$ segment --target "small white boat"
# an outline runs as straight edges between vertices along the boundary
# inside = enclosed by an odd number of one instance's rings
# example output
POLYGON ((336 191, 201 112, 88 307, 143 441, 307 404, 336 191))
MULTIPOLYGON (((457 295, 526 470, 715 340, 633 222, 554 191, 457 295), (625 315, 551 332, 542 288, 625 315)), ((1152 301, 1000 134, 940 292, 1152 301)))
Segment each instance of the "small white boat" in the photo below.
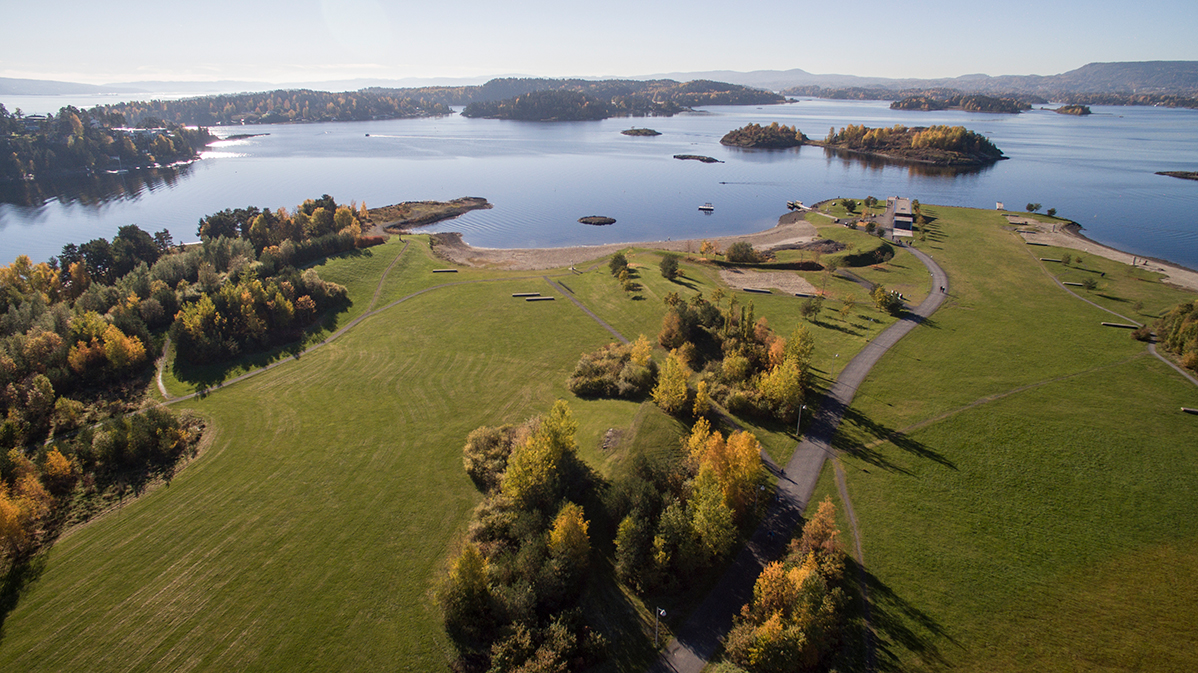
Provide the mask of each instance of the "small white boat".
POLYGON ((711 202, 708 202, 698 208, 698 210, 706 212, 714 212, 714 207, 711 202))

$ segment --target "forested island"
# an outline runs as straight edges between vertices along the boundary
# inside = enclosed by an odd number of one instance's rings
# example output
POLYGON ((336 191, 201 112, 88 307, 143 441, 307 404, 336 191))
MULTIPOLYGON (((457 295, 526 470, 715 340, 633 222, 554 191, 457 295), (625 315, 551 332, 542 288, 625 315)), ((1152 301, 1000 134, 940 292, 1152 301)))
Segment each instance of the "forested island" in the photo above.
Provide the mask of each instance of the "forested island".
POLYGON ((270 92, 207 96, 175 100, 158 100, 124 103, 103 107, 109 114, 117 113, 134 122, 150 118, 162 119, 179 124, 210 126, 222 125, 375 120, 447 115, 453 113, 447 103, 422 100, 405 95, 400 91, 375 90, 335 93, 307 90, 278 90, 270 92))
MULTIPOLYGON (((499 101, 470 103, 461 113, 463 117, 530 121, 592 121, 605 119, 625 112, 617 105, 612 105, 577 91, 558 90, 534 92, 499 101)), ((647 114, 671 115, 682 109, 668 103, 652 104, 647 114)))
POLYGON ((1055 113, 1079 116, 1084 116, 1092 114, 1092 113, 1089 107, 1084 105, 1065 105, 1055 110, 1055 113))
POLYGON ((100 107, 84 110, 70 106, 61 108, 57 115, 23 116, 18 110, 11 114, 0 103, 0 181, 34 180, 66 175, 92 175, 99 172, 161 167, 198 158, 200 149, 217 138, 203 128, 188 128, 158 119, 144 118, 133 128, 126 127, 126 117, 100 107))
POLYGON ((910 95, 889 105, 893 110, 921 110, 925 111, 958 110, 972 112, 1016 114, 1031 109, 1031 104, 1023 100, 1007 97, 998 97, 976 94, 939 95, 933 94, 910 95))
POLYGON ((985 136, 958 126, 906 127, 899 124, 889 128, 870 128, 863 125, 850 125, 837 132, 833 127, 823 142, 808 141, 814 144, 837 150, 847 151, 903 161, 925 163, 942 166, 959 167, 987 165, 1005 158, 1001 150, 994 146, 985 136))
POLYGON ((729 132, 719 142, 724 145, 748 148, 760 148, 779 149, 800 146, 807 140, 806 136, 794 126, 779 125, 776 121, 767 126, 763 126, 753 123, 729 132))
POLYGON ((622 135, 638 137, 649 137, 662 135, 661 133, 653 129, 645 128, 637 128, 632 128, 621 131, 622 135))
POLYGON ((533 121, 587 121, 619 116, 669 116, 703 105, 758 105, 784 102, 785 98, 770 92, 736 85, 700 80, 680 84, 672 80, 658 80, 643 82, 621 80, 594 82, 582 80, 533 80, 548 88, 525 91, 500 99, 474 100, 463 110, 462 116, 471 117, 533 121))

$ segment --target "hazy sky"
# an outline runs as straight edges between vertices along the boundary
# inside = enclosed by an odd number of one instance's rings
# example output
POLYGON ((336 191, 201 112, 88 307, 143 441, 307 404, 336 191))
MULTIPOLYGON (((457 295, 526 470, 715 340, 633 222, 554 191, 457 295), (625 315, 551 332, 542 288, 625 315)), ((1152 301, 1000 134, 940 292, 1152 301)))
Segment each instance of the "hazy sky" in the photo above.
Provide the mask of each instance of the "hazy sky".
POLYGON ((0 76, 100 83, 153 79, 190 80, 241 79, 280 83, 363 77, 466 77, 515 73, 546 76, 633 76, 677 71, 785 69, 800 68, 810 72, 924 78, 971 74, 1057 74, 1094 61, 1198 60, 1198 4, 1191 0, 1008 0, 1004 2, 885 0, 760 0, 745 3, 705 0, 596 0, 584 3, 567 0, 399 0, 209 0, 201 3, 59 0, 51 4, 3 0, 3 38, 0 42, 0 76))

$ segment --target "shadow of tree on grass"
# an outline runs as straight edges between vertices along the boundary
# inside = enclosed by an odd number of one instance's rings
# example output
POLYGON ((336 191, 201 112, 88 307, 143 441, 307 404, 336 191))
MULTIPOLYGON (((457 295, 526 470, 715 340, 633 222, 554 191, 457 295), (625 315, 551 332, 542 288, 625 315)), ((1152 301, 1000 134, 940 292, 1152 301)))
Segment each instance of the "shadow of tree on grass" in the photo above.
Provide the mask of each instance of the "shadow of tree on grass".
MULTIPOLYGON (((875 440, 885 440, 911 455, 931 461, 953 470, 958 469, 954 462, 925 444, 883 424, 865 415, 855 408, 851 407, 844 412, 843 422, 860 428, 875 440)), ((867 446, 873 442, 859 443, 848 436, 843 432, 838 432, 833 440, 833 446, 839 451, 885 470, 905 474, 912 474, 909 470, 891 461, 883 452, 867 446)))

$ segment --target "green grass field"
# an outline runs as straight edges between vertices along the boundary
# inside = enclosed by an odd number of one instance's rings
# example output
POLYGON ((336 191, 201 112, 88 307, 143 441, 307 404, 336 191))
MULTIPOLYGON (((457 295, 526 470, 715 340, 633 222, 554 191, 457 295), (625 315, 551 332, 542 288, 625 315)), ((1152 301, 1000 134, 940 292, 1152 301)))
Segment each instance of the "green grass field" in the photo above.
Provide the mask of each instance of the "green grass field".
MULTIPOLYGON (((48 554, 43 572, 4 621, 0 665, 3 670, 154 670, 195 668, 237 670, 436 670, 445 666, 449 649, 429 593, 478 496, 460 465, 464 435, 479 425, 521 421, 565 395, 564 382, 580 351, 607 342, 609 334, 567 301, 528 303, 509 296, 528 287, 525 280, 459 285, 428 293, 375 315, 326 348, 187 405, 210 418, 211 445, 169 485, 61 539, 48 554)), ((582 423, 578 441, 592 456, 603 429, 628 426, 637 404, 579 401, 573 406, 582 423)))
MULTIPOLYGON (((935 218, 926 248, 949 272, 953 295, 925 329, 916 330, 885 357, 860 390, 838 438, 850 494, 859 520, 880 645, 878 663, 885 669, 1034 670, 1194 670, 1198 665, 1198 503, 1191 490, 1198 476, 1198 424, 1177 408, 1198 403, 1198 391, 1122 331, 1099 326, 1111 316, 1065 293, 1052 282, 1037 259, 1045 248, 1025 246, 991 213, 924 206, 935 218)), ((1144 282, 1114 265, 1107 270, 1109 302, 1138 298, 1149 312, 1193 295, 1144 282)), ((839 500, 827 474, 819 489, 839 500)), ((1084 266, 1106 266, 1086 256, 1084 266)))
MULTIPOLYGON (((205 449, 173 481, 66 535, 31 565, 34 576, 0 620, 0 670, 443 670, 451 654, 431 592, 480 497, 461 467, 465 434, 482 424, 517 423, 567 398, 579 423, 579 453, 602 474, 611 476, 639 452, 652 453, 677 440, 684 426, 650 406, 619 400, 579 400, 564 385, 580 354, 616 339, 543 279, 547 274, 624 336, 657 338, 667 293, 710 295, 721 284, 714 267, 683 261, 684 277, 672 283, 658 273, 659 253, 636 248, 627 253, 642 289, 626 295, 602 261, 582 274, 461 268, 457 274, 433 274, 449 264, 430 255, 426 236, 413 236, 405 253, 400 241, 318 263, 322 278, 346 285, 353 304, 308 335, 313 345, 361 315, 366 318, 327 346, 186 404, 209 420, 205 449), (509 295, 530 290, 558 296, 557 301, 528 303, 509 295), (621 439, 613 450, 601 445, 610 429, 621 439)), ((949 271, 950 302, 886 356, 860 389, 837 442, 858 519, 885 669, 989 670, 1192 670, 1198 668, 1198 501, 1191 494, 1198 472, 1196 417, 1177 413, 1178 406, 1198 406, 1198 391, 1122 331, 1098 326, 1107 314, 1059 290, 1049 274, 1106 273, 1089 298, 1116 307, 1141 303, 1144 315, 1158 312, 1188 296, 1088 255, 1074 268, 1040 264, 1045 248, 1025 246, 994 213, 927 206, 929 241, 916 243, 949 271)), ((816 386, 825 386, 853 355, 891 322, 852 281, 832 276, 824 312, 814 324, 816 386), (849 292, 859 301, 845 317, 836 310, 849 292)), ((609 670, 643 670, 652 656, 652 615, 636 598, 609 585, 588 595, 586 604, 614 637, 609 670)), ((902 250, 890 263, 855 271, 919 301, 929 291, 923 266, 902 250)), ((794 296, 735 293, 784 336, 800 322, 794 296)), ((794 447, 793 428, 749 422, 774 460, 785 461, 794 447)), ((292 355, 286 348, 204 374, 219 380, 292 355)), ((812 501, 841 500, 829 462, 812 501)), ((166 367, 167 387, 178 396, 198 387, 166 367)), ((860 667, 860 643, 849 643, 841 671, 860 667)), ((840 508, 846 547, 855 539, 840 508)))

